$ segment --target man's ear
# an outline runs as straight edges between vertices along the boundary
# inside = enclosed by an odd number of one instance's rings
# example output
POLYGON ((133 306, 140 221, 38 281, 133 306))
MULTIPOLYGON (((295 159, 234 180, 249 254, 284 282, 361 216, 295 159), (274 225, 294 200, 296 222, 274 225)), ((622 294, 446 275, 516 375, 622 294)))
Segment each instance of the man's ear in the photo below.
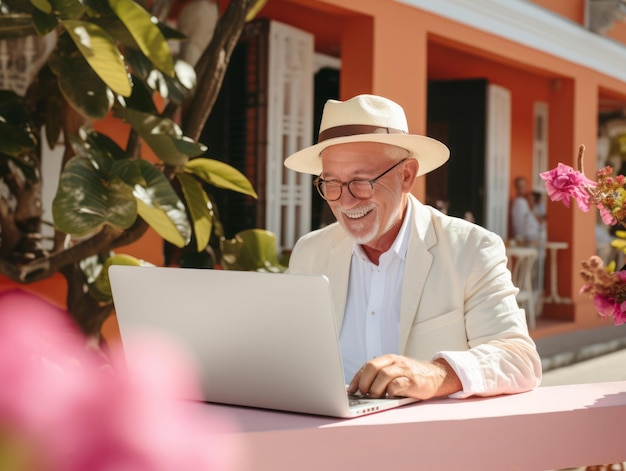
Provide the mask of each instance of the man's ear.
POLYGON ((419 164, 417 160, 410 157, 405 163, 403 169, 402 191, 406 192, 410 192, 413 187, 416 180, 419 167, 419 164))

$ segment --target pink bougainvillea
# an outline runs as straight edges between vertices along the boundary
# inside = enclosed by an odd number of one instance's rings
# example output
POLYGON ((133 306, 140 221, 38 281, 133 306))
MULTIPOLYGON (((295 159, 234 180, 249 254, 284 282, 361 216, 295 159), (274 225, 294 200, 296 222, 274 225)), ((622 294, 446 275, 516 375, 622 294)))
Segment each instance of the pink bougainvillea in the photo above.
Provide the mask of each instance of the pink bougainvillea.
POLYGON ((570 208, 570 199, 574 199, 580 209, 586 212, 589 211, 590 195, 586 188, 594 188, 597 184, 593 181, 589 179, 582 173, 565 164, 559 163, 557 167, 549 171, 541 173, 540 176, 544 181, 548 195, 552 201, 562 201, 566 207, 570 208))
POLYGON ((202 405, 181 398, 198 397, 199 387, 192 364, 181 349, 166 339, 145 332, 123 347, 133 350, 132 357, 138 360, 123 371, 113 368, 86 346, 85 338, 77 331, 63 312, 38 298, 20 291, 0 293, 0 442, 0 469, 47 471, 161 470, 196 469, 230 469, 234 462, 233 450, 227 446, 225 433, 233 428, 226 418, 209 415, 202 405))

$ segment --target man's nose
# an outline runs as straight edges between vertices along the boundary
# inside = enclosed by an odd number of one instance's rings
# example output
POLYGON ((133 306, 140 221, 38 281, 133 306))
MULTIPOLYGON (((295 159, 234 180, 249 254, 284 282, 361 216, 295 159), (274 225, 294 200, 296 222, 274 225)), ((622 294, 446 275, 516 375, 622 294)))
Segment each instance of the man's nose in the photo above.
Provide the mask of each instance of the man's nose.
POLYGON ((340 197, 336 202, 336 203, 343 208, 349 208, 355 206, 360 200, 356 198, 352 195, 348 189, 347 185, 343 187, 340 197))

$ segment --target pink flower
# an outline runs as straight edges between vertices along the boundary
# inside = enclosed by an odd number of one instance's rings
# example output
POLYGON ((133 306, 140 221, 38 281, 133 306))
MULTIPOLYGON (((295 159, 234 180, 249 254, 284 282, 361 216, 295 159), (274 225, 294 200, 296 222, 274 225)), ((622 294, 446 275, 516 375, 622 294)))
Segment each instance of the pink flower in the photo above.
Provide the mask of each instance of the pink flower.
POLYGON ((225 434, 233 428, 225 418, 208 414, 201 404, 181 399, 199 395, 199 386, 193 365, 181 350, 168 340, 145 334, 124 346, 140 364, 129 364, 126 371, 104 368, 101 358, 85 347, 85 339, 73 326, 64 312, 31 295, 18 291, 0 294, 0 441, 0 463, 21 463, 16 469, 43 471, 78 471, 87 470, 102 471, 118 469, 161 471, 176 469, 230 469, 235 463, 225 434))
POLYGON ((596 310, 602 317, 612 317, 615 309, 615 304, 612 299, 606 298, 597 294, 593 296, 593 303, 596 310))
POLYGON ((598 184, 589 179, 582 173, 565 164, 559 163, 556 168, 546 172, 540 173, 540 177, 545 181, 547 192, 552 201, 563 201, 564 205, 569 208, 570 204, 570 198, 573 198, 577 203, 579 208, 583 211, 587 212, 589 208, 590 195, 585 188, 589 187, 593 188, 598 184))
POLYGON ((613 316, 614 325, 617 326, 626 323, 626 302, 622 302, 615 310, 613 316))
POLYGON ((597 208, 599 209, 602 220, 604 224, 610 225, 614 225, 617 223, 617 219, 612 215, 609 209, 608 209, 604 206, 598 203, 597 208))

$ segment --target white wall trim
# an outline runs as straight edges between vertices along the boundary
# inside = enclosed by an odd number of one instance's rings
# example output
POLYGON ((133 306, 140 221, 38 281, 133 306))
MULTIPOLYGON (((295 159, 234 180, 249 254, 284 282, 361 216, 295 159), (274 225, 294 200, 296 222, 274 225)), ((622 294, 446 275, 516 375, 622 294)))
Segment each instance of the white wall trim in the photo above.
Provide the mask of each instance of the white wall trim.
POLYGON ((406 4, 538 50, 597 71, 622 81, 626 81, 626 46, 616 41, 588 31, 581 25, 562 17, 526 0, 395 0, 399 3, 406 4))

